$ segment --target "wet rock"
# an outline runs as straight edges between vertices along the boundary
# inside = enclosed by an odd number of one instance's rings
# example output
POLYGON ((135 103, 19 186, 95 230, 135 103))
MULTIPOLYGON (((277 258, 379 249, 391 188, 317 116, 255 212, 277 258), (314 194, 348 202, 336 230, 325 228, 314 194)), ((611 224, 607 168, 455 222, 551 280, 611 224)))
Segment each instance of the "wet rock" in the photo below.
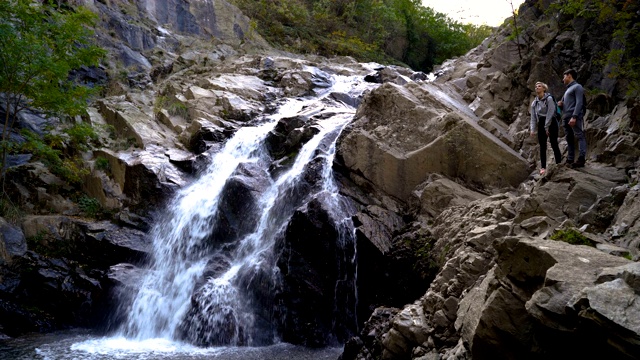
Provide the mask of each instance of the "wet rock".
POLYGON ((261 216, 260 209, 260 202, 261 197, 271 182, 269 175, 259 166, 254 163, 243 163, 238 166, 234 173, 225 183, 219 203, 219 208, 215 219, 212 223, 213 229, 210 239, 211 244, 228 243, 232 242, 254 231, 261 216))
POLYGON ((105 311, 109 286, 103 271, 95 269, 85 271, 78 263, 62 258, 50 258, 28 251, 22 256, 15 259, 14 270, 10 272, 10 277, 15 281, 14 286, 0 288, 1 299, 0 306, 0 325, 9 336, 18 336, 28 332, 41 331, 49 331, 69 327, 88 326, 93 327, 105 320, 101 317, 105 311))
POLYGON ((331 220, 331 209, 324 198, 316 198, 295 212, 285 231, 284 237, 278 241, 276 252, 280 255, 277 264, 282 276, 282 290, 276 298, 279 333, 281 333, 283 341, 314 347, 323 346, 339 341, 344 341, 353 334, 355 323, 353 308, 354 302, 352 280, 343 276, 349 276, 351 265, 349 260, 353 254, 353 245, 325 241, 331 238, 339 238, 340 231, 331 220), (332 338, 334 333, 337 339, 332 338))
POLYGON ((232 135, 235 129, 217 125, 209 121, 203 119, 199 119, 193 121, 180 136, 183 143, 195 154, 200 154, 222 143, 232 135))
POLYGON ((377 307, 372 313, 370 317, 365 323, 358 337, 351 338, 345 344, 345 350, 339 359, 342 360, 355 360, 360 358, 359 356, 369 359, 376 358, 380 356, 381 349, 377 348, 375 345, 376 340, 383 334, 387 333, 390 328, 390 320, 401 310, 396 308, 382 307, 377 307), (377 349, 372 353, 367 351, 367 349, 377 349), (361 350, 365 350, 363 355, 361 350))
POLYGON ((270 131, 265 140, 266 147, 274 159, 278 159, 293 152, 297 152, 305 142, 309 140, 313 133, 307 133, 305 137, 305 126, 309 120, 306 116, 297 116, 280 119, 272 131, 270 131))
POLYGON ((297 97, 313 95, 316 88, 328 88, 331 82, 328 74, 315 68, 307 68, 300 70, 296 70, 292 69, 288 71, 283 72, 278 84, 282 88, 285 95, 292 97, 297 97))
POLYGON ((219 76, 208 78, 200 82, 199 85, 205 89, 223 91, 233 93, 245 99, 249 99, 261 102, 273 97, 274 88, 267 86, 263 80, 255 76, 238 74, 221 74, 219 76))
POLYGON ((98 222, 90 222, 63 216, 27 216, 21 225, 26 238, 31 240, 33 245, 42 253, 65 257, 98 268, 106 268, 114 263, 123 262, 132 262, 140 264, 146 262, 151 240, 142 231, 121 227, 106 221, 98 222))
POLYGON ((168 158, 171 163, 176 165, 180 169, 185 172, 189 173, 193 173, 195 168, 195 164, 197 157, 191 153, 183 150, 175 149, 171 149, 164 153, 168 158))
MULTIPOLYGON (((387 66, 376 70, 376 72, 365 76, 364 81, 369 82, 381 84, 389 82, 399 85, 404 85, 413 80, 405 74, 402 73, 402 69, 398 67, 387 66)), ((410 76, 414 76, 413 72, 410 76)), ((421 76, 417 76, 418 78, 421 76)))

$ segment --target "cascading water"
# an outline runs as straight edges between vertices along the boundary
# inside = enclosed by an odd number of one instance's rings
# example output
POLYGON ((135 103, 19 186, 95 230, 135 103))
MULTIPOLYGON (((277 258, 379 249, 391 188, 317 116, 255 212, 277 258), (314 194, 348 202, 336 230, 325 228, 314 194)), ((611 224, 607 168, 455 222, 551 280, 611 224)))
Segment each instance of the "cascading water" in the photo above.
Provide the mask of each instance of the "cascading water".
POLYGON ((257 161, 261 142, 274 125, 273 121, 258 127, 246 127, 241 129, 212 160, 209 169, 195 183, 181 191, 168 207, 168 213, 162 221, 158 221, 152 231, 153 243, 153 262, 131 306, 123 331, 124 336, 140 340, 152 338, 174 338, 176 330, 190 303, 190 298, 196 283, 203 273, 207 260, 208 251, 203 243, 210 233, 211 221, 217 211, 220 194, 227 179, 241 162, 257 161))
POLYGON ((340 275, 336 281, 333 301, 337 313, 350 314, 355 325, 355 247, 349 209, 337 193, 331 170, 336 140, 340 132, 353 116, 355 109, 329 97, 333 92, 359 94, 370 85, 356 86, 353 78, 332 76, 333 86, 323 92, 319 99, 291 99, 261 125, 241 128, 211 160, 211 164, 196 182, 180 191, 170 204, 166 216, 153 227, 153 261, 132 302, 127 305, 128 316, 121 329, 123 337, 138 340, 161 338, 183 340, 199 345, 259 345, 277 342, 279 321, 274 314, 274 291, 281 285, 275 246, 295 211, 313 198, 324 197, 331 208, 331 219, 339 233, 338 239, 326 239, 338 242, 337 246, 344 249, 340 275), (255 225, 235 240, 211 239, 219 214, 227 182, 243 166, 250 164, 266 173, 271 160, 264 146, 264 140, 280 119, 294 115, 314 119, 317 133, 301 147, 292 165, 272 179, 268 177, 268 183, 257 200, 257 214, 246 214, 247 220, 255 215, 255 225), (319 179, 310 183, 307 179, 311 166, 321 166, 319 179), (345 306, 350 309, 339 311, 337 306, 345 306))

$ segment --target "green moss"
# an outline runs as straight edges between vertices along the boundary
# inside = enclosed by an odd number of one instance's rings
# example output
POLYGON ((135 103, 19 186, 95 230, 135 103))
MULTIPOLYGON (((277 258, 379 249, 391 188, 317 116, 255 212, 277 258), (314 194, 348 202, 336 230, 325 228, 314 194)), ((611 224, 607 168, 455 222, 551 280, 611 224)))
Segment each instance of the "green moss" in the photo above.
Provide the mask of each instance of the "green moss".
POLYGON ((585 245, 595 247, 594 242, 589 239, 585 236, 579 231, 573 228, 569 228, 565 229, 561 229, 556 231, 552 234, 551 239, 557 241, 562 241, 570 244, 577 245, 585 245))

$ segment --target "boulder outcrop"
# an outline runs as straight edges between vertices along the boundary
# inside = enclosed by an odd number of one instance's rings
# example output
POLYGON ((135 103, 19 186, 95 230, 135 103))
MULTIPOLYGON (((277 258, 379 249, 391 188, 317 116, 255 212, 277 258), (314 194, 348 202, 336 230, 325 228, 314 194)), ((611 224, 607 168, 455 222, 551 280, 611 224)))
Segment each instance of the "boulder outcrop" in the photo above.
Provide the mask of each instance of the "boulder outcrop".
POLYGON ((464 113, 457 112, 455 106, 448 102, 443 94, 434 87, 409 83, 404 86, 385 83, 365 97, 350 127, 343 133, 339 147, 339 154, 347 169, 362 176, 385 192, 403 201, 407 201, 412 191, 432 173, 436 173, 459 179, 469 187, 486 192, 507 187, 517 187, 529 174, 529 165, 520 155, 476 124, 477 120, 464 113))

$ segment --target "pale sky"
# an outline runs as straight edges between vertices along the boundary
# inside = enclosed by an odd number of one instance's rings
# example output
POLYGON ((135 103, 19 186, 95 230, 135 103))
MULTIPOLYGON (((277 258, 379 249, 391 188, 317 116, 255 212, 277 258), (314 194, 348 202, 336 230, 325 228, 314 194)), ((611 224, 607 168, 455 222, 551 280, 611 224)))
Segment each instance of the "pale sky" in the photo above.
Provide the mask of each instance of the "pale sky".
POLYGON ((472 23, 478 25, 482 25, 497 26, 503 23, 504 19, 512 15, 511 1, 516 10, 525 0, 429 0, 422 0, 422 4, 433 9, 437 12, 446 14, 450 18, 465 23, 472 23))

